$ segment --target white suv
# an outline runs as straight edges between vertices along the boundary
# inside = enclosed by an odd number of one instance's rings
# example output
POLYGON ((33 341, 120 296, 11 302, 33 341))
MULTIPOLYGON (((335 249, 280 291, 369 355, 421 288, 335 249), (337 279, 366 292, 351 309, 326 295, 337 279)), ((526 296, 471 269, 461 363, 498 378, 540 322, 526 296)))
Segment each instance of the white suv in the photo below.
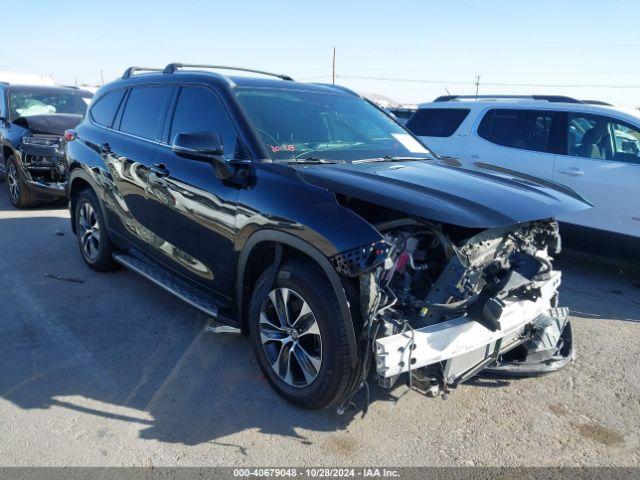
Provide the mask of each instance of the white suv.
POLYGON ((580 101, 566 97, 550 96, 483 96, 475 97, 449 96, 437 98, 433 103, 422 104, 405 125, 440 156, 456 158, 464 167, 482 171, 508 169, 553 181, 568 186, 594 204, 594 208, 558 218, 564 223, 640 238, 640 111, 626 110, 611 107, 601 102, 580 101))

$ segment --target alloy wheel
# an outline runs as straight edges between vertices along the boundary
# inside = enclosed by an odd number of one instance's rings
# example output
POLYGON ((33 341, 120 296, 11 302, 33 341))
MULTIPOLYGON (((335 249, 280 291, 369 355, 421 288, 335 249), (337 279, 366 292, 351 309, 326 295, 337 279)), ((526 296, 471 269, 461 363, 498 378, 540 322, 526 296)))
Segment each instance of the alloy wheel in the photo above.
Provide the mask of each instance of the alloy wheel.
POLYGON ((85 201, 80 208, 78 222, 80 237, 80 241, 83 251, 88 258, 93 261, 97 258, 100 244, 100 229, 98 219, 92 205, 85 201))
POLYGON ((18 177, 16 169, 14 163, 9 163, 7 169, 6 178, 10 197, 14 202, 18 201, 20 193, 20 189, 18 181, 18 177))
POLYGON ((290 386, 300 388, 310 385, 317 378, 322 362, 322 346, 319 325, 307 302, 303 299, 301 295, 288 288, 276 288, 271 291, 263 303, 260 311, 259 330, 261 343, 268 362, 278 377, 290 386))

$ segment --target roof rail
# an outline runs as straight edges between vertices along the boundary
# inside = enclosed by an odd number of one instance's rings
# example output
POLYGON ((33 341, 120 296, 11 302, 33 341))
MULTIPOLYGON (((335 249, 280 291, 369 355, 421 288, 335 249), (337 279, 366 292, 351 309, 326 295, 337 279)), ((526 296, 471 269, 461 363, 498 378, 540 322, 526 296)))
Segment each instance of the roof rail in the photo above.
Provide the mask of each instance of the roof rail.
POLYGON ((123 79, 127 79, 131 77, 134 73, 139 72, 160 72, 163 70, 159 68, 151 68, 135 66, 133 66, 126 69, 121 78, 123 79))
POLYGON ((169 63, 162 72, 168 74, 172 74, 181 68, 201 68, 212 69, 229 70, 238 71, 261 74, 263 75, 276 77, 288 81, 293 81, 293 78, 287 75, 274 73, 258 70, 239 67, 225 66, 213 65, 195 64, 169 63))
POLYGON ((608 106, 614 106, 610 103, 599 100, 581 100, 582 103, 587 104, 593 105, 608 106))
POLYGON ((444 102, 462 99, 526 99, 562 103, 583 103, 583 102, 572 97, 556 95, 501 95, 453 95, 441 96, 435 99, 434 102, 444 102))

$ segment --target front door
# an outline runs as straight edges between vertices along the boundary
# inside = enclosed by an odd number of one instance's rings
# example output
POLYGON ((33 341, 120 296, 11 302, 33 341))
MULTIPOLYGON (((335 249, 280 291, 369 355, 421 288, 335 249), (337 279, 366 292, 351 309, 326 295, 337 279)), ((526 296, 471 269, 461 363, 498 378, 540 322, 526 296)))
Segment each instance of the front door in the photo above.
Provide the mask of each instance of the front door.
POLYGON ((595 205, 592 209, 561 217, 560 220, 587 227, 640 237, 640 128, 608 116, 577 113, 568 113, 567 154, 558 156, 554 173, 554 180, 570 187, 595 205))
POLYGON ((236 131, 222 102, 216 93, 207 86, 182 86, 177 94, 177 98, 166 138, 168 144, 162 147, 156 156, 150 169, 148 194, 150 211, 151 255, 186 278, 228 297, 233 296, 234 280, 234 246, 236 210, 239 192, 238 188, 224 182, 216 176, 214 166, 209 162, 177 155, 170 147, 171 140, 179 133, 213 132, 219 135, 223 143, 226 160, 241 156, 236 131))

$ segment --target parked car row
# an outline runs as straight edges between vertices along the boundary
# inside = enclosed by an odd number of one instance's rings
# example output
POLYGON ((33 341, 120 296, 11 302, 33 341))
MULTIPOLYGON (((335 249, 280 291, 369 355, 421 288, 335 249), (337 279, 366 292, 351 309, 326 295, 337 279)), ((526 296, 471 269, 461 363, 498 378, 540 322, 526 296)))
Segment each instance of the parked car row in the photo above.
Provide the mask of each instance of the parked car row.
MULTIPOLYGON (((83 260, 93 269, 102 272, 123 264, 217 321, 236 327, 250 337, 258 363, 274 389, 288 400, 305 408, 346 407, 371 377, 389 389, 401 378, 429 396, 446 392, 484 370, 507 375, 532 375, 558 370, 573 359, 571 325, 557 297, 562 274, 553 268, 552 257, 561 249, 556 218, 590 208, 576 192, 551 183, 496 170, 489 173, 454 167, 435 157, 423 143, 388 114, 351 91, 338 86, 298 83, 287 76, 249 70, 255 77, 229 75, 229 67, 169 64, 163 69, 129 68, 119 79, 100 88, 79 125, 65 132, 64 156, 67 166, 65 176, 72 225, 83 260)), ((59 115, 61 110, 52 100, 18 110, 9 88, 5 128, 32 110, 59 115)), ((29 183, 47 183, 30 169, 18 141, 11 155, 5 155, 29 183)), ((23 133, 21 137, 52 134, 60 142, 61 130, 23 133)), ((69 88, 61 90, 66 95, 86 96, 69 88)))
POLYGON ((552 96, 522 97, 506 96, 472 97, 451 96, 438 98, 434 102, 422 104, 405 125, 439 155, 454 158, 462 167, 482 171, 515 171, 564 185, 576 191, 594 205, 592 209, 559 216, 559 220, 565 224, 563 231, 570 229, 582 235, 595 231, 607 232, 609 244, 640 238, 640 112, 610 107, 599 102, 579 101, 571 98, 552 96))

